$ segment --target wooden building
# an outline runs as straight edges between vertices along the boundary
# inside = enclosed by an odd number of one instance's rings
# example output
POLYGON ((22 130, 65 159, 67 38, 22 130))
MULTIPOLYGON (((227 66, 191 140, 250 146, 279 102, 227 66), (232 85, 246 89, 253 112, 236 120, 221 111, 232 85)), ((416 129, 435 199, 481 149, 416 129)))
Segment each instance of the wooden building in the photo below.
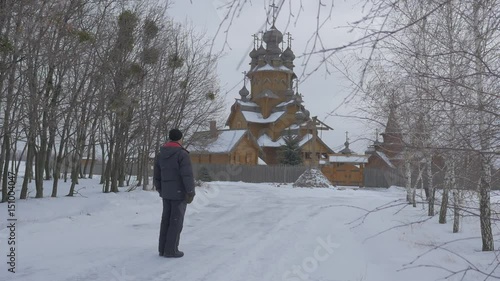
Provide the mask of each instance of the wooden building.
MULTIPOLYGON (((243 87, 239 92, 240 98, 235 100, 228 118, 225 124, 230 130, 223 130, 218 134, 203 132, 194 137, 199 139, 200 135, 211 135, 210 142, 203 144, 198 141, 190 151, 194 163, 240 163, 256 165, 258 155, 267 165, 280 164, 278 152, 281 146, 285 144, 284 136, 291 135, 299 138, 302 151, 303 163, 309 164, 317 155, 319 159, 327 160, 327 155, 334 152, 317 136, 318 130, 331 130, 332 128, 310 116, 309 111, 304 107, 302 96, 298 91, 297 86, 293 91, 293 83, 296 76, 293 70, 295 56, 289 43, 285 50, 281 50, 280 46, 283 41, 283 35, 274 25, 260 37, 260 45, 257 49, 259 39, 254 35, 254 48, 250 53, 250 63, 249 71, 245 73, 243 87), (237 144, 224 140, 229 132, 238 132, 241 136, 245 131, 245 140, 237 144), (220 147, 220 151, 213 149, 214 144, 229 147, 220 147), (250 82, 250 91, 246 87, 247 78, 250 82)), ((291 42, 291 37, 288 33, 288 42, 291 42)))
POLYGON ((364 167, 367 162, 368 164, 368 156, 356 154, 349 148, 349 144, 347 136, 346 137, 345 148, 338 153, 330 155, 328 159, 328 162, 321 166, 321 170, 331 183, 336 186, 355 186, 364 187, 364 167))
POLYGON ((255 139, 249 132, 248 130, 216 130, 215 123, 211 123, 211 131, 199 132, 194 134, 192 138, 192 142, 188 147, 192 163, 208 164, 206 163, 217 164, 234 164, 257 165, 259 156, 262 152, 255 139))
POLYGON ((381 134, 383 138, 382 142, 379 142, 378 137, 378 133, 376 133, 376 139, 373 144, 369 146, 365 154, 370 155, 366 167, 371 168, 390 171, 401 171, 403 164, 403 137, 395 115, 394 109, 391 106, 385 131, 381 134))

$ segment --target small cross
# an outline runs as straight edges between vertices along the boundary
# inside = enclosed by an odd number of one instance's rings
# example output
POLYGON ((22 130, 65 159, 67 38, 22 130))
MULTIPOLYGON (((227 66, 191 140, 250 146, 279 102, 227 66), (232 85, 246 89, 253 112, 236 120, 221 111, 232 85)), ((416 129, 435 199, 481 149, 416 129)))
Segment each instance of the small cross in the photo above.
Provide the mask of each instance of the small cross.
POLYGON ((259 33, 261 34, 260 39, 260 44, 262 47, 263 43, 263 33, 265 32, 261 31, 259 33))
POLYGON ((346 133, 346 141, 348 141, 349 140, 348 135, 348 131, 344 132, 346 133))
POLYGON ((275 12, 277 8, 278 10, 278 6, 275 5, 274 0, 272 5, 269 6, 273 9, 273 27, 275 24, 276 18, 276 14, 275 12))
POLYGON ((254 45, 254 49, 258 48, 257 47, 256 48, 258 40, 258 36, 257 34, 253 34, 252 36, 254 40, 253 41, 254 45))
POLYGON ((289 32, 286 33, 286 34, 288 37, 288 47, 291 48, 292 46, 292 40, 295 40, 291 37, 291 33, 289 32))
POLYGON ((242 74, 244 74, 244 86, 246 86, 246 79, 247 71, 243 71, 242 74))

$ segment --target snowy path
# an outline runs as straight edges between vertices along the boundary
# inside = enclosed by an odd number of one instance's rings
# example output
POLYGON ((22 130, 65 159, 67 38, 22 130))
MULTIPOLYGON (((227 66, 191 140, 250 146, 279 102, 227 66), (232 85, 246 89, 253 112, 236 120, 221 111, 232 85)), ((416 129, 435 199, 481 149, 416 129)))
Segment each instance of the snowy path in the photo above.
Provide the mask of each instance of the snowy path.
MULTIPOLYGON (((161 201, 156 193, 139 191, 129 193, 103 194, 93 191, 88 198, 66 198, 35 200, 19 202, 18 257, 18 268, 13 280, 53 280, 57 281, 90 280, 109 281, 176 280, 199 281, 206 280, 223 281, 243 280, 247 281, 304 280, 324 281, 349 280, 386 281, 395 280, 435 280, 445 275, 440 271, 425 268, 425 275, 409 270, 397 271, 425 249, 407 242, 414 237, 400 232, 390 233, 365 241, 367 237, 398 223, 401 217, 393 218, 374 213, 361 227, 352 228, 348 223, 361 216, 364 212, 346 205, 372 208, 398 199, 401 194, 387 191, 314 189, 294 189, 242 183, 214 183, 207 192, 199 189, 195 202, 188 206, 180 248, 186 255, 180 259, 166 259, 157 256, 157 244, 161 207, 161 201)), ((5 245, 6 232, 3 226, 0 234, 1 246, 5 245)), ((1 277, 6 270, 3 262, 0 267, 1 277)))

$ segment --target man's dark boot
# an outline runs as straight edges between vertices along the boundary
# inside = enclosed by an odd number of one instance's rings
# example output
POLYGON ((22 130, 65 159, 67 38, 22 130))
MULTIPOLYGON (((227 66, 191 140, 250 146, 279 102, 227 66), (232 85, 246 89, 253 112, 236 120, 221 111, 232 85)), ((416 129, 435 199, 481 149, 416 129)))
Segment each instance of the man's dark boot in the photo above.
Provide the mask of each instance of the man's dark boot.
POLYGON ((165 253, 163 256, 167 258, 179 258, 184 256, 184 253, 181 251, 176 251, 175 253, 171 254, 165 253))

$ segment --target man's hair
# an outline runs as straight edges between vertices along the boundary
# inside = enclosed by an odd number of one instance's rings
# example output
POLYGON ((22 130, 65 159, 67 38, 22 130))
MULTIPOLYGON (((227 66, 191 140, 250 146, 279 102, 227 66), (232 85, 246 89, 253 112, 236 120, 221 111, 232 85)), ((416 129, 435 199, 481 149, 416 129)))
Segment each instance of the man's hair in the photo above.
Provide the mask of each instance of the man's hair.
POLYGON ((178 140, 182 139, 183 134, 182 133, 179 129, 172 129, 169 131, 168 138, 172 141, 180 141, 178 140))

